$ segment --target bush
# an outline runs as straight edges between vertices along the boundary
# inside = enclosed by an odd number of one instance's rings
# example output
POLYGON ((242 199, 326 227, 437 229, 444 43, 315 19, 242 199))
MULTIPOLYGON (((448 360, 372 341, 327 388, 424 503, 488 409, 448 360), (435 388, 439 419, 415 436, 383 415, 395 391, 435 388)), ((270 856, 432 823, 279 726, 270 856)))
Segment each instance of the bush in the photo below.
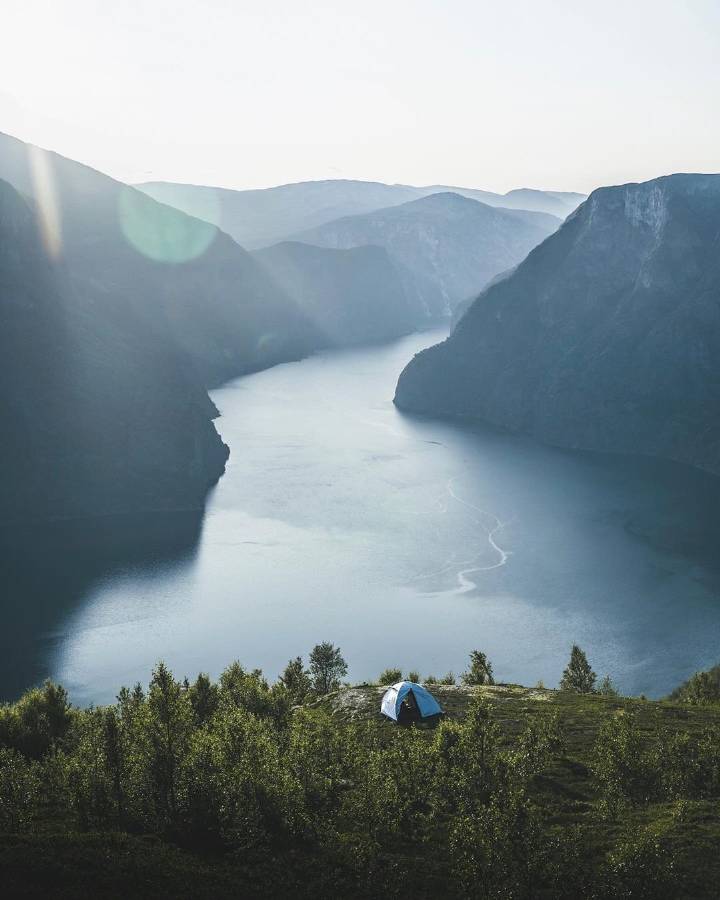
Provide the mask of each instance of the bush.
POLYGON ((379 677, 378 682, 382 686, 394 684, 402 680, 402 671, 397 668, 387 668, 381 672, 379 677))
POLYGON ((470 655, 470 667, 461 677, 464 684, 471 685, 492 685, 494 682, 492 666, 484 653, 477 650, 473 650, 470 655))
POLYGON ((649 800, 657 786, 658 774, 655 761, 652 755, 647 752, 633 716, 628 714, 620 714, 606 721, 600 729, 593 751, 593 772, 597 780, 608 808, 613 808, 621 799, 644 803, 649 800))
POLYGON ((408 681, 419 684, 421 677, 419 672, 413 670, 408 673, 407 678, 408 681))
POLYGON ((13 750, 0 747, 0 830, 7 832, 19 832, 29 830, 37 810, 40 793, 40 780, 38 776, 37 765, 13 750))

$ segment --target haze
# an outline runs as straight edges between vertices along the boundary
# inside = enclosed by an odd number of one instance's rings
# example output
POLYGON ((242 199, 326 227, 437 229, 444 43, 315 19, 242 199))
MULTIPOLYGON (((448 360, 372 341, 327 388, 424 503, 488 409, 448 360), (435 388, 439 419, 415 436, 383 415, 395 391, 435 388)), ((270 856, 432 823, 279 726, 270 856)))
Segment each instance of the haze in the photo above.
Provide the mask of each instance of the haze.
POLYGON ((717 171, 720 140, 718 58, 720 47, 720 7, 714 0, 610 2, 432 0, 367 0, 362 4, 322 0, 303 5, 291 0, 189 2, 184 0, 108 4, 84 0, 5 0, 0 90, 0 129, 58 151, 128 181, 171 180, 246 188, 310 179, 351 178, 422 184, 458 184, 502 191, 519 186, 588 191, 599 184, 641 180, 676 171, 717 171))

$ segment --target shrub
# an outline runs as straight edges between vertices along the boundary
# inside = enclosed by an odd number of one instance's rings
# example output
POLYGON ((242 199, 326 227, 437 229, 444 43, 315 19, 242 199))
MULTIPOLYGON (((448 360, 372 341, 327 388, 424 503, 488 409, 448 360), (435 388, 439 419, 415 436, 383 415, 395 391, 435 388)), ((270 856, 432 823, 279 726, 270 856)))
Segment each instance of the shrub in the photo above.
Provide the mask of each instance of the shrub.
POLYGON ((492 685, 494 682, 492 666, 484 653, 478 650, 473 650, 470 655, 470 666, 468 670, 461 675, 462 682, 468 685, 492 685))
POLYGON ((379 684, 384 686, 394 684, 402 680, 402 671, 397 668, 386 668, 380 675, 378 681, 379 684))
POLYGON ((0 747, 0 830, 7 832, 19 832, 27 830, 30 826, 37 809, 40 793, 40 781, 37 770, 37 764, 23 757, 16 751, 0 747))
POLYGON ((414 683, 420 683, 421 676, 419 672, 412 670, 407 674, 407 680, 414 683))

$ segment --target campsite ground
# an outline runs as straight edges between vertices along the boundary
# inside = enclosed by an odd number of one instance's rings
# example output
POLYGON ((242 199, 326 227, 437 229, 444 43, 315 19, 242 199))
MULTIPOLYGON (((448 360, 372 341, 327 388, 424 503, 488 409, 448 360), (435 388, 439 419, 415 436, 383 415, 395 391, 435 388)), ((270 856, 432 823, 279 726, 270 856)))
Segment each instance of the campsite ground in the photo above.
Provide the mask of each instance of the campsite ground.
MULTIPOLYGON (((534 779, 534 795, 546 814, 546 826, 591 825, 593 854, 600 858, 621 834, 650 825, 663 829, 666 846, 672 847, 683 886, 682 898, 711 898, 720 879, 720 814, 717 799, 628 804, 617 813, 604 819, 599 810, 600 798, 591 770, 593 750, 600 728, 608 718, 632 714, 649 743, 664 729, 699 734, 708 726, 720 724, 720 708, 571 693, 512 685, 477 687, 434 685, 430 687, 449 717, 462 719, 473 695, 485 696, 508 744, 534 717, 556 710, 564 746, 548 768, 534 779)), ((62 815, 55 814, 38 823, 34 831, 0 839, 0 870, 6 897, 115 898, 119 896, 156 898, 352 896, 337 884, 323 885, 322 864, 309 846, 296 846, 272 855, 260 853, 239 856, 198 853, 197 848, 138 834, 69 831, 62 815)), ((311 705, 327 709, 340 728, 347 721, 371 723, 389 735, 395 726, 379 716, 380 701, 385 688, 374 684, 343 688, 311 705)), ((427 871, 422 896, 433 897, 442 889, 447 896, 446 871, 427 871)), ((387 855, 412 853, 411 838, 401 849, 387 848, 387 855)))

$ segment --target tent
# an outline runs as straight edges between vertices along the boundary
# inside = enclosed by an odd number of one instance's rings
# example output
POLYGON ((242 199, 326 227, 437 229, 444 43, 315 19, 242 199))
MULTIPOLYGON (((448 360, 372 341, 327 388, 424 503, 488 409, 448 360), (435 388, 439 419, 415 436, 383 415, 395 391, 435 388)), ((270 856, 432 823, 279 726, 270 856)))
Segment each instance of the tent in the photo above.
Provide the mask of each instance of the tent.
POLYGON ((388 718, 400 724, 430 720, 442 715, 442 709, 437 701, 426 688, 418 684, 407 681, 400 681, 389 688, 383 696, 381 704, 381 713, 388 718))

